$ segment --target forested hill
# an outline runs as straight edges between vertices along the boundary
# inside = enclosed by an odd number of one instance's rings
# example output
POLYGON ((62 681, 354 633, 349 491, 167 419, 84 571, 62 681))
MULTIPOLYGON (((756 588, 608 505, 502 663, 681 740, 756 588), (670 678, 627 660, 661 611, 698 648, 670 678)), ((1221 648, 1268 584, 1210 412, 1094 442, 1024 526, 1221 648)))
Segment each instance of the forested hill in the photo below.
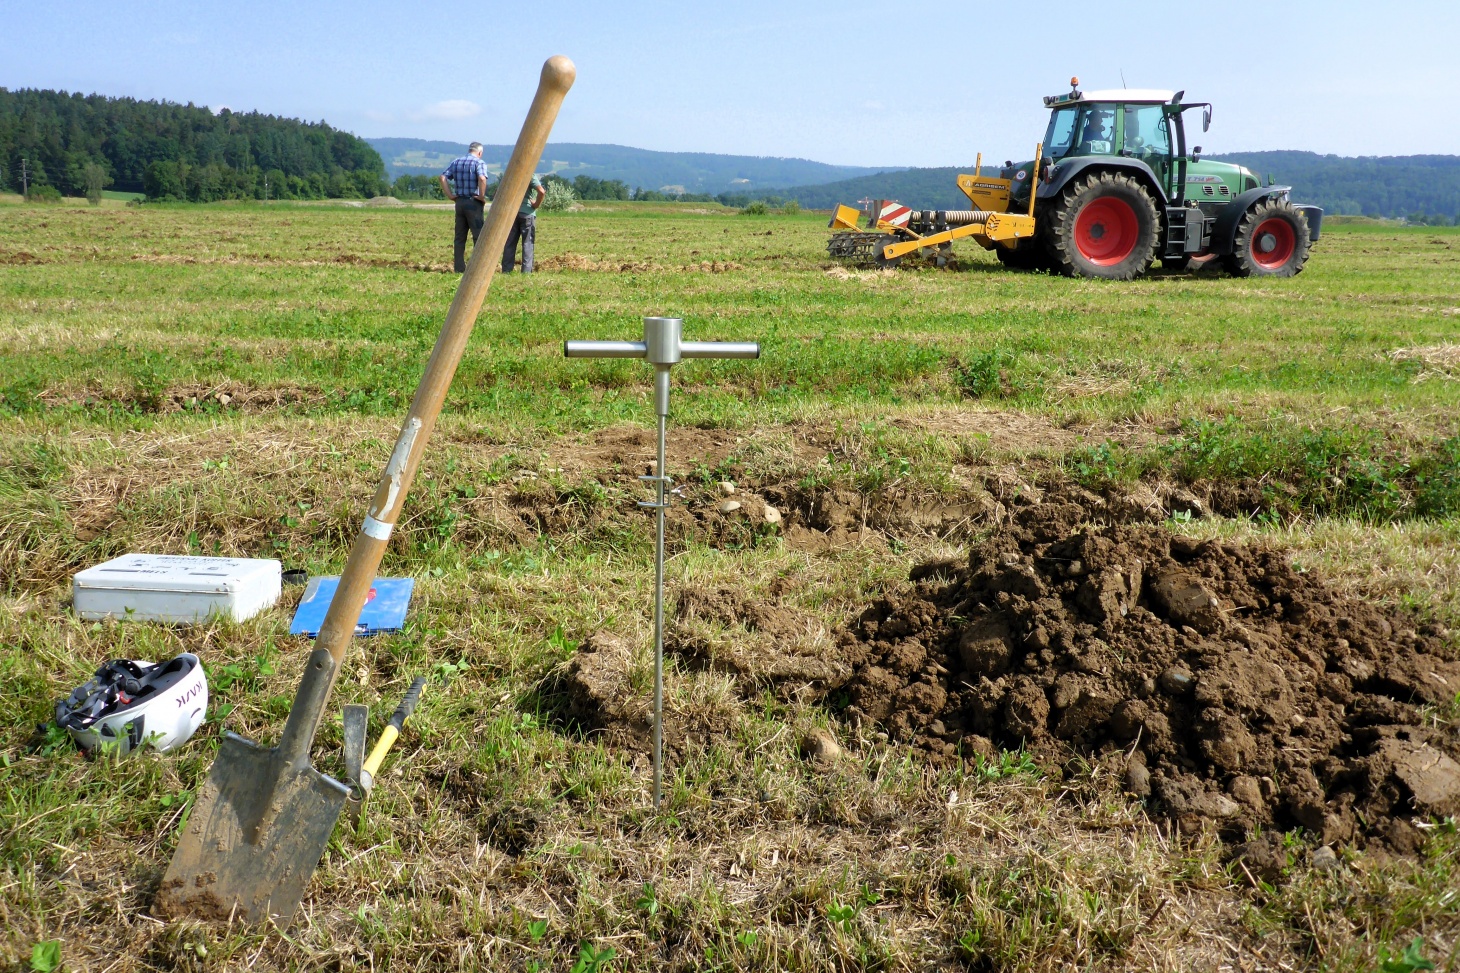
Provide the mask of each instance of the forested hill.
MULTIPOLYGON (((1460 220, 1460 156, 1343 157, 1296 151, 1221 154, 1211 157, 1247 166, 1261 178, 1270 175, 1280 184, 1292 185, 1295 200, 1317 204, 1331 214, 1358 214, 1389 218, 1407 218, 1414 222, 1455 223, 1460 220)), ((777 191, 780 196, 797 199, 804 208, 829 209, 837 203, 855 204, 862 198, 890 198, 918 208, 965 208, 969 203, 956 186, 956 174, 974 171, 971 167, 909 169, 819 185, 805 185, 777 191)))
POLYGON ((1295 198, 1316 203, 1332 214, 1352 214, 1409 219, 1415 222, 1437 222, 1436 216, 1454 223, 1460 220, 1460 156, 1432 155, 1363 157, 1346 157, 1299 151, 1225 153, 1218 158, 1248 167, 1261 177, 1269 173, 1280 183, 1293 185, 1295 198))
POLYGON ((152 197, 203 201, 234 198, 263 198, 267 189, 268 198, 313 198, 371 196, 387 192, 384 166, 378 153, 362 139, 321 122, 312 123, 253 112, 212 111, 200 106, 33 89, 0 90, 0 189, 20 191, 23 165, 33 183, 53 186, 65 195, 84 195, 87 189, 87 166, 102 166, 110 189, 146 193, 152 197))
MULTIPOLYGON (((549 143, 537 170, 543 173, 554 172, 570 181, 582 174, 598 180, 617 180, 632 188, 676 193, 758 193, 773 187, 813 185, 887 170, 875 168, 837 165, 796 158, 746 156, 709 153, 655 151, 611 144, 549 143)), ((436 176, 451 159, 464 153, 467 144, 402 138, 373 138, 368 141, 383 155, 392 180, 401 175, 436 176)), ((512 151, 511 145, 485 145, 483 158, 494 172, 504 166, 512 151)))

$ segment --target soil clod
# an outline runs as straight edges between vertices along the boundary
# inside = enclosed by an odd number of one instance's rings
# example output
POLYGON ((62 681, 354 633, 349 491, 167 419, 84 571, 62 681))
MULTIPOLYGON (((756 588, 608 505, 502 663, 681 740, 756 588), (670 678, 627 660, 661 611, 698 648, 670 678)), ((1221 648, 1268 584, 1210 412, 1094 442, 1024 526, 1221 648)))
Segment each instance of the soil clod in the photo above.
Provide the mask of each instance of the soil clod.
POLYGON ((553 675, 567 701, 567 715, 585 731, 604 734, 610 744, 636 750, 648 749, 652 731, 652 712, 648 700, 641 694, 632 691, 633 651, 627 640, 610 632, 600 631, 593 634, 580 645, 578 651, 553 675))
POLYGON ((688 586, 679 592, 666 639, 666 649, 692 666, 727 672, 748 688, 763 685, 775 686, 788 695, 807 688, 818 691, 844 682, 851 670, 835 656, 831 635, 816 617, 783 604, 754 599, 729 588, 703 588, 688 586))
POLYGON ((799 743, 798 750, 801 758, 818 770, 831 770, 842 756, 842 749, 832 734, 827 729, 817 728, 805 733, 799 743))

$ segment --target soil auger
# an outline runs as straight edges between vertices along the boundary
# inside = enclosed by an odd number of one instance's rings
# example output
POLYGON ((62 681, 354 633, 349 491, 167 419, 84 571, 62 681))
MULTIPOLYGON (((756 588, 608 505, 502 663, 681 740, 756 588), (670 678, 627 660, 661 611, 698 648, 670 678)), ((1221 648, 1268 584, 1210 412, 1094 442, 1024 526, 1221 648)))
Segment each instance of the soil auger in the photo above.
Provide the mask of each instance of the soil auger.
MULTIPOLYGON (((874 202, 872 223, 867 230, 858 229, 859 210, 839 204, 828 226, 836 231, 826 246, 831 257, 858 262, 870 262, 879 267, 896 267, 905 255, 928 248, 937 248, 935 259, 940 267, 945 264, 954 239, 971 238, 987 249, 999 245, 1015 247, 1021 239, 1032 239, 1036 229, 1033 198, 1024 213, 1011 211, 1012 179, 982 175, 982 154, 977 155, 974 175, 959 175, 957 185, 975 207, 970 210, 914 210, 888 199, 874 202)), ((1042 145, 1037 143, 1034 163, 1036 171, 1042 154, 1042 145)))

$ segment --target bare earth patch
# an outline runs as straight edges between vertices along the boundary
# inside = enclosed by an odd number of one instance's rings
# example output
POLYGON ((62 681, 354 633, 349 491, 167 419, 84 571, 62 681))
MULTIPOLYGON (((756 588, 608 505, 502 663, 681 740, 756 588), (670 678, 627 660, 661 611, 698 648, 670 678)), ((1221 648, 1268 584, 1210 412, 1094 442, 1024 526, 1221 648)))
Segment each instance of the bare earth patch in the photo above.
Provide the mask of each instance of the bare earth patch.
POLYGON ((548 256, 537 261, 536 269, 549 272, 564 271, 619 273, 631 273, 674 270, 689 272, 720 273, 743 270, 743 265, 733 261, 712 260, 684 264, 677 268, 669 267, 649 261, 601 259, 568 252, 548 256))

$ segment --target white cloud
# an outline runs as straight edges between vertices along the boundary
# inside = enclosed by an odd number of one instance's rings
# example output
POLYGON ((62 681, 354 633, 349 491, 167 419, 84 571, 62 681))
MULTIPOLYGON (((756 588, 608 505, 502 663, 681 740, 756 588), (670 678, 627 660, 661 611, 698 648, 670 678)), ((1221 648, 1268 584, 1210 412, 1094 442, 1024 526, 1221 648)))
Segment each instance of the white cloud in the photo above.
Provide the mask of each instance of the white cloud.
POLYGON ((462 99, 450 99, 427 105, 419 111, 410 113, 409 117, 413 120, 425 120, 440 121, 461 120, 473 117, 481 113, 482 109, 477 103, 462 99))
POLYGON ((381 122, 392 122, 396 119, 392 113, 373 110, 365 110, 364 116, 372 121, 381 122))

